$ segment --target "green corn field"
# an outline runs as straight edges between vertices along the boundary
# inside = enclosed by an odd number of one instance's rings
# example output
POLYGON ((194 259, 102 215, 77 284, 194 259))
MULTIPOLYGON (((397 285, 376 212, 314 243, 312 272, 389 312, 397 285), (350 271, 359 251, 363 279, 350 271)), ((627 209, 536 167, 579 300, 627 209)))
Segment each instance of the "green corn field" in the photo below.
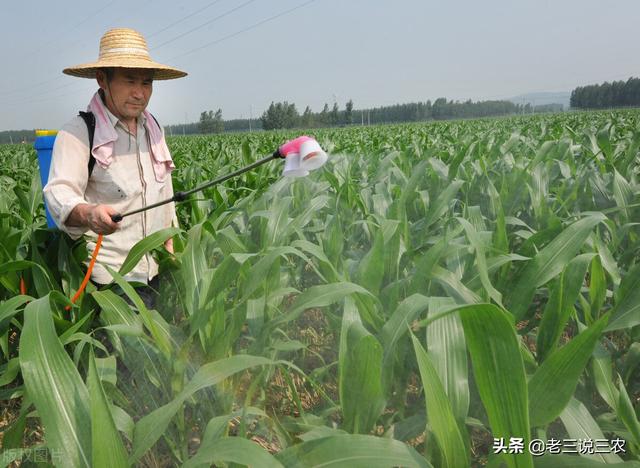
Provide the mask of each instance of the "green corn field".
MULTIPOLYGON (((3 466, 22 460, 67 467, 173 466, 334 467, 555 467, 640 466, 640 110, 628 110, 319 130, 313 134, 331 157, 325 167, 302 179, 281 178, 282 167, 275 162, 192 196, 177 206, 180 226, 153 234, 135 246, 111 286, 98 290, 91 285, 70 311, 64 310, 83 278, 89 253, 84 243, 47 229, 35 152, 30 145, 0 145, 0 460, 3 466), (161 266, 159 310, 148 310, 124 275, 150 250, 161 266), (161 248, 167 238, 174 237, 175 256, 161 248)), ((262 158, 295 134, 288 131, 171 138, 169 144, 178 169, 173 174, 175 190, 185 190, 262 158)))

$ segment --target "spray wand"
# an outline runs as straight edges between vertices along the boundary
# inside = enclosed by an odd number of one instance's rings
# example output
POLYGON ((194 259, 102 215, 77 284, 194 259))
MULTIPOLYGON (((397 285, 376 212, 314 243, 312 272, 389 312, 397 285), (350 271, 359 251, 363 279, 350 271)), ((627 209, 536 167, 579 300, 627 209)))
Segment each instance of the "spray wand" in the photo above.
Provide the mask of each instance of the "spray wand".
MULTIPOLYGON (((124 217, 139 213, 173 202, 182 202, 190 195, 201 191, 249 171, 275 159, 285 159, 285 165, 283 171, 283 177, 303 177, 308 175, 310 171, 317 169, 326 163, 328 157, 316 140, 308 136, 301 136, 293 140, 287 142, 278 148, 273 154, 228 174, 205 183, 190 190, 177 192, 170 198, 145 207, 130 211, 125 213, 112 215, 111 219, 115 222, 120 222, 124 217)), ((104 235, 100 234, 84 279, 71 301, 74 304, 84 290, 90 278, 104 235)), ((65 310, 70 310, 70 306, 66 306, 65 310)))

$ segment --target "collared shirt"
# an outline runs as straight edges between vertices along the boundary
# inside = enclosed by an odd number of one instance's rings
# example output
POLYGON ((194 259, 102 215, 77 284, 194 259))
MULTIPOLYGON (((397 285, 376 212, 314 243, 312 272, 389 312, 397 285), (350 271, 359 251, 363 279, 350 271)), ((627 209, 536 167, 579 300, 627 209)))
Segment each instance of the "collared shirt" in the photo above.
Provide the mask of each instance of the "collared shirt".
MULTIPOLYGON (((172 177, 167 177, 164 182, 158 182, 155 177, 150 154, 145 118, 142 114, 137 121, 137 135, 130 133, 127 126, 107 110, 108 116, 116 131, 118 137, 114 145, 114 158, 111 164, 104 169, 97 161, 89 179, 88 172, 89 155, 87 126, 80 116, 75 117, 59 131, 54 144, 48 182, 44 189, 44 194, 48 208, 58 227, 75 239, 84 234, 88 237, 87 247, 92 253, 98 234, 84 228, 67 226, 65 222, 74 207, 80 204, 108 204, 119 213, 124 213, 173 197, 172 177)), ((114 270, 119 270, 132 247, 143 238, 166 227, 178 226, 174 202, 156 208, 126 217, 119 223, 120 229, 104 237, 92 275, 92 280, 104 284, 111 282, 112 277, 103 265, 107 265, 114 270)), ((125 278, 131 281, 147 282, 157 274, 158 266, 152 256, 147 253, 125 278)))

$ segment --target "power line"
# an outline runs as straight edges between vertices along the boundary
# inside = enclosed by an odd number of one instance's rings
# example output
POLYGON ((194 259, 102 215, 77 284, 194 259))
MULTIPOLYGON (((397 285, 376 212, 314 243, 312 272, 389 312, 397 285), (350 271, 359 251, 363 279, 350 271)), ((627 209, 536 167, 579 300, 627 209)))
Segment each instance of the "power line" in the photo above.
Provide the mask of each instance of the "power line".
MULTIPOLYGON (((32 93, 28 96, 26 96, 26 99, 32 99, 30 98, 46 95, 54 91, 56 91, 73 86, 77 84, 76 82, 72 82, 65 84, 52 89, 48 89, 48 90, 37 93, 32 93)), ((19 100, 18 101, 6 103, 2 105, 9 105, 17 103, 24 102, 19 100)), ((22 98, 17 98, 20 99, 24 99, 22 98)))
POLYGON ((196 31, 206 26, 211 24, 216 21, 256 1, 257 0, 249 0, 244 3, 204 23, 181 34, 154 47, 150 50, 155 50, 196 31))
MULTIPOLYGON (((189 55, 200 50, 222 42, 254 29, 268 22, 272 21, 295 11, 315 2, 317 0, 309 0, 301 4, 259 21, 249 26, 221 38, 185 52, 170 59, 170 61, 189 55)), ((154 50, 163 46, 197 30, 254 2, 256 0, 248 0, 248 1, 197 27, 187 31, 184 33, 151 49, 154 50)), ((36 100, 30 100, 18 102, 11 104, 7 104, 7 106, 15 107, 16 105, 31 104, 57 99, 76 93, 76 91, 71 92, 36 100)), ((53 81, 63 76, 57 77, 57 78, 39 83, 39 84, 45 84, 53 81)), ((22 90, 28 90, 33 88, 33 86, 22 88, 22 90)), ((71 85, 65 85, 55 89, 60 89, 71 85)), ((86 88, 87 90, 92 88, 86 88)))
POLYGON ((214 41, 208 43, 171 58, 167 61, 172 61, 191 54, 195 52, 219 43, 248 31, 254 29, 263 24, 281 17, 306 6, 316 1, 317 0, 310 0, 306 2, 275 15, 262 20, 248 27, 214 41))
POLYGON ((198 14, 216 4, 222 0, 215 0, 204 7, 180 19, 153 33, 146 36, 148 39, 155 36, 186 20, 198 14))
POLYGON ((34 52, 34 54, 43 50, 43 48, 50 48, 52 44, 56 44, 62 38, 69 34, 71 32, 76 30, 87 22, 94 17, 98 15, 118 1, 119 0, 112 0, 101 8, 96 11, 92 13, 76 24, 70 28, 66 28, 64 32, 58 35, 57 39, 43 43, 43 47, 41 47, 34 52))
POLYGON ((53 82, 64 77, 64 75, 59 75, 54 78, 48 79, 28 86, 21 88, 16 89, 9 91, 0 93, 0 98, 10 97, 10 96, 18 93, 32 90, 33 87, 39 86, 53 82))
POLYGON ((92 89, 96 89, 97 84, 94 83, 91 87, 87 86, 83 88, 74 90, 57 95, 45 97, 40 99, 30 100, 18 102, 7 104, 2 105, 7 108, 25 105, 39 103, 58 99, 83 92, 88 91, 92 89))

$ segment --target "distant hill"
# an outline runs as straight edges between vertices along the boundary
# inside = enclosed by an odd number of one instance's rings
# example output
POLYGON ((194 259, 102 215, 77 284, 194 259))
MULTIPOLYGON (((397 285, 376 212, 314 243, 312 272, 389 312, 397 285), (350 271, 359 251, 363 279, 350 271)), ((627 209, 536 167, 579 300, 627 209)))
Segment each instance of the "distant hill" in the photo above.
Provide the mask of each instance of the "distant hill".
POLYGON ((529 103, 533 106, 537 106, 551 104, 562 104, 566 111, 569 107, 571 92, 537 92, 535 93, 529 93, 520 95, 507 99, 507 100, 516 104, 525 104, 529 103))

